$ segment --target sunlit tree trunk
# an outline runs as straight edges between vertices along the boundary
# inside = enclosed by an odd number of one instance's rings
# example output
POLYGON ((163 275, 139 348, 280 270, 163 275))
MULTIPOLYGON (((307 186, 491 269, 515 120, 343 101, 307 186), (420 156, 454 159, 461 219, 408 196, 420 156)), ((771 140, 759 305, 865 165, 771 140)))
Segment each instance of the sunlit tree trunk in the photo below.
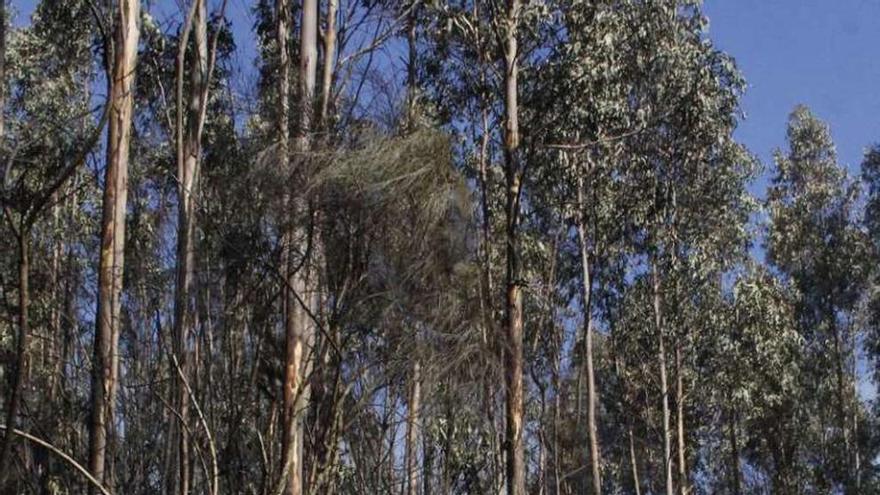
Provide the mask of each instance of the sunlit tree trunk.
MULTIPOLYGON (((205 0, 194 0, 193 10, 184 31, 178 51, 177 66, 177 120, 176 131, 178 210, 176 275, 174 321, 173 333, 174 337, 173 351, 181 368, 181 375, 189 377, 193 365, 188 342, 192 339, 197 308, 195 300, 195 238, 196 212, 200 177, 203 99, 207 97, 208 71, 207 11, 205 0), (190 83, 188 94, 184 94, 184 81, 186 53, 190 33, 193 37, 195 52, 191 58, 191 65, 189 69, 190 83)), ((188 393, 176 369, 171 371, 176 393, 176 405, 179 415, 178 444, 177 493, 188 495, 192 474, 190 470, 190 439, 186 426, 189 420, 189 402, 188 393)))
MULTIPOLYGON (((281 256, 279 271, 283 276, 282 287, 282 312, 285 340, 285 359, 283 391, 283 402, 281 412, 281 486, 291 494, 295 488, 293 476, 288 473, 297 466, 290 465, 295 461, 291 457, 296 450, 296 445, 291 445, 295 432, 291 430, 291 420, 287 414, 293 411, 296 389, 297 370, 294 349, 287 349, 291 338, 296 331, 297 302, 291 289, 289 272, 291 263, 292 243, 292 226, 288 224, 293 217, 288 211, 291 205, 290 194, 291 187, 286 187, 284 195, 282 220, 281 256), (289 481, 284 478, 290 476, 289 481)), ((276 42, 278 53, 278 157, 282 175, 291 175, 289 139, 290 119, 290 66, 289 45, 291 6, 289 0, 276 0, 276 42)))
MULTIPOLYGON (((296 495, 303 493, 303 418, 308 396, 307 376, 309 372, 306 362, 312 324, 308 310, 316 309, 315 299, 316 291, 309 289, 307 274, 309 270, 309 260, 293 260, 293 243, 300 243, 305 257, 306 230, 299 225, 291 225, 286 228, 292 232, 285 247, 288 253, 285 271, 286 280, 284 403, 283 463, 282 478, 287 494, 296 495)), ((297 179, 304 179, 307 162, 306 156, 310 150, 317 65, 317 40, 318 0, 302 0, 300 35, 299 98, 299 118, 295 143, 295 149, 297 153, 296 167, 289 187, 293 187, 297 179)), ((303 198, 292 198, 287 207, 292 219, 297 219, 305 213, 306 206, 303 198)), ((317 274, 312 272, 313 284, 317 274)))
POLYGON ((525 469, 523 423, 524 419, 523 400, 523 308, 520 275, 518 242, 520 207, 521 171, 518 161, 519 135, 518 114, 518 49, 517 28, 520 6, 519 0, 508 0, 505 21, 506 27, 504 53, 504 149, 506 190, 506 256, 507 260, 506 279, 505 321, 506 326, 505 363, 507 437, 506 442, 507 483, 508 495, 525 495, 525 469))
POLYGON ((406 439, 405 452, 407 476, 407 489, 406 493, 409 495, 417 495, 419 483, 418 474, 418 454, 417 450, 419 442, 419 437, 420 433, 419 429, 421 401, 421 364, 417 359, 413 365, 410 379, 409 404, 406 429, 406 439))
POLYGON ((327 120, 329 116, 330 106, 333 96, 332 92, 335 63, 337 32, 336 24, 339 0, 327 0, 327 11, 325 29, 323 33, 323 55, 322 80, 319 117, 318 122, 325 130, 329 124, 327 120))
POLYGON ((680 495, 687 495, 688 491, 688 480, 686 458, 686 452, 684 419, 685 409, 684 405, 685 399, 684 395, 683 374, 681 351, 681 346, 678 342, 675 346, 676 395, 676 420, 678 464, 679 487, 680 495))
POLYGON ((659 274, 656 259, 652 263, 654 323, 658 341, 658 365, 660 369, 660 381, 662 401, 663 429, 663 457, 665 477, 665 490, 667 495, 673 495, 673 472, 671 448, 671 416, 669 402, 669 390, 667 372, 667 361, 664 334, 662 324, 662 309, 659 274))
POLYGON ((112 46, 106 46, 109 106, 106 168, 101 226, 101 246, 98 275, 98 293, 93 370, 89 449, 89 469, 95 478, 106 483, 114 477, 106 470, 108 438, 113 426, 115 396, 117 387, 121 299, 124 265, 125 218, 126 213, 129 155, 133 108, 133 90, 139 33, 139 0, 119 0, 114 10, 114 29, 112 46))
POLYGON ((583 178, 579 176, 577 185, 578 204, 577 227, 579 243, 582 274, 582 294, 584 329, 584 355, 587 386, 587 425, 589 448, 589 460, 592 477, 592 488, 594 495, 601 495, 601 460, 599 452, 599 445, 596 412, 598 397, 595 383, 592 340, 593 336, 591 303, 592 283, 586 233, 586 221, 584 217, 583 178))
POLYGON ((635 442, 633 428, 630 423, 627 428, 629 448, 629 458, 631 470, 634 491, 635 495, 641 495, 641 490, 638 467, 638 462, 636 454, 635 442))

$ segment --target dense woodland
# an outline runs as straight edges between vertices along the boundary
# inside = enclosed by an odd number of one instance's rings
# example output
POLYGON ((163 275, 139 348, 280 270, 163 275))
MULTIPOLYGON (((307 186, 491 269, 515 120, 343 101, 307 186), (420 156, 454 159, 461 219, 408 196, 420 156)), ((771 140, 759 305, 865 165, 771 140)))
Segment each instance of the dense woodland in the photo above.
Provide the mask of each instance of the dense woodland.
POLYGON ((872 398, 880 366, 880 148, 868 144, 861 170, 839 163, 829 128, 806 107, 793 108, 773 163, 762 163, 735 138, 746 80, 731 56, 714 47, 698 0, 253 0, 251 30, 234 29, 226 0, 39 0, 31 17, 12 22, 17 6, 0 0, 0 250, 0 494, 541 494, 880 494, 880 408, 872 398), (243 35, 258 47, 254 61, 234 57, 243 35))

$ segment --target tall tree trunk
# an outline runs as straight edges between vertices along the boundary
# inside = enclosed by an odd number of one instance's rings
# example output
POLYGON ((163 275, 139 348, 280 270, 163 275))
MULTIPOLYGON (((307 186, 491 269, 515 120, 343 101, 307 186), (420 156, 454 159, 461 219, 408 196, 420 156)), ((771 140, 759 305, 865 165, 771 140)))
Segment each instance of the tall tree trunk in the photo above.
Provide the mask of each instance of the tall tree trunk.
POLYGON ((633 427, 630 423, 627 428, 629 447, 629 457, 634 491, 635 495, 641 495, 641 490, 636 453, 633 427))
POLYGON ((332 99, 332 86, 335 64, 336 41, 337 37, 336 20, 338 9, 339 0, 328 0, 327 7, 326 27, 323 33, 323 54, 322 81, 320 105, 320 109, 318 121, 318 125, 326 129, 329 125, 327 119, 329 115, 330 103, 332 99))
POLYGON ((686 458, 686 451, 684 421, 685 408, 684 407, 683 372, 681 353, 681 344, 676 342, 675 350, 676 391, 677 448, 678 460, 679 491, 681 495, 687 495, 688 491, 688 480, 686 458))
POLYGON ((582 287, 582 293, 584 328, 584 355, 587 384, 587 425, 589 448, 589 461, 591 468, 592 480, 592 488, 594 495, 601 495, 601 464, 596 415, 597 394, 595 382, 593 357, 592 336, 593 332, 591 307, 592 283, 588 250, 584 210, 583 187, 584 189, 583 178, 578 176, 578 203, 579 209, 577 217, 577 225, 583 282, 582 287))
MULTIPOLYGON (((308 395, 306 357, 307 347, 311 339, 310 330, 312 326, 305 308, 315 309, 315 291, 309 290, 307 275, 310 260, 293 260, 293 242, 301 242, 305 254, 307 230, 291 225, 286 228, 292 232, 285 247, 288 252, 287 256, 285 298, 285 347, 283 456, 282 481, 290 495, 300 495, 303 491, 303 414, 308 395)), ((317 40, 318 6, 317 0, 303 0, 301 14, 299 86, 299 118, 295 146, 297 154, 296 177, 304 180, 306 174, 307 154, 310 149, 317 62, 317 40)), ((306 206, 302 198, 293 198, 288 207, 293 219, 305 210, 306 206)), ((279 40, 286 28, 279 23, 279 40)), ((312 270, 315 279, 317 270, 312 270)))
MULTIPOLYGON (((623 371, 624 363, 619 350, 616 344, 616 338, 611 341, 615 344, 613 348, 615 365, 615 373, 621 383, 624 402, 625 407, 629 407, 631 412, 628 416, 626 423, 628 442, 628 449, 629 459, 633 488, 635 495, 641 495, 641 490, 639 472, 634 433, 635 400, 629 384, 629 379, 623 371)), ((613 326, 611 331, 612 337, 616 336, 613 326)))
MULTIPOLYGON (((194 0, 192 11, 187 20, 178 50, 177 65, 176 97, 178 110, 176 132, 178 204, 177 246, 175 300, 174 306, 173 350, 181 367, 181 373, 188 381, 192 365, 188 342, 193 338, 192 334, 197 310, 194 293, 195 289, 195 240, 196 212, 200 175, 202 115, 203 97, 207 97, 208 71, 207 9, 205 0, 194 0), (184 81, 186 53, 190 32, 193 36, 195 52, 191 59, 189 93, 184 96, 184 81)), ((188 433, 189 409, 189 399, 187 390, 177 370, 173 368, 172 373, 176 395, 176 405, 181 426, 178 430, 178 467, 175 471, 178 475, 177 493, 188 495, 191 480, 189 447, 191 440, 188 433)))
MULTIPOLYGON (((6 97, 5 74, 6 42, 6 0, 0 0, 0 148, 5 144, 5 109, 6 97)), ((12 384, 10 384, 11 395, 7 411, 6 424, 9 428, 4 435, 3 443, 0 447, 0 489, 4 486, 6 478, 9 472, 9 454, 13 437, 12 431, 16 411, 13 407, 15 402, 18 377, 15 376, 12 384)), ((23 334, 20 320, 19 325, 19 335, 23 334)), ((23 307, 19 307, 19 314, 20 319, 23 307)), ((20 360, 16 368, 22 367, 20 360)))
MULTIPOLYGON (((311 427, 313 441, 312 445, 310 474, 306 480, 311 490, 330 490, 332 486, 323 484, 332 478, 332 471, 337 453, 337 416, 341 412, 340 396, 338 392, 339 362, 336 355, 331 361, 331 349, 337 345, 339 328, 335 327, 319 337, 314 331, 313 336, 315 353, 311 361, 316 371, 311 379, 309 394, 314 415, 311 427), (328 391, 330 384, 333 389, 328 391)), ((336 59, 338 0, 327 0, 326 20, 322 34, 322 51, 321 86, 319 98, 319 109, 314 126, 324 137, 323 142, 328 143, 332 137, 331 103, 333 99, 333 82, 336 59)), ((319 230, 320 214, 317 207, 320 201, 314 201, 310 229, 313 241, 311 265, 311 309, 313 316, 320 313, 323 295, 320 273, 326 273, 325 258, 319 230)))
MULTIPOLYGON (((50 330, 49 345, 50 349, 49 356, 50 364, 47 364, 47 369, 51 369, 52 376, 50 380, 50 391, 53 397, 59 397, 60 391, 62 371, 65 363, 61 358, 61 322, 63 305, 61 296, 62 290, 61 278, 64 247, 64 240, 56 234, 52 240, 51 273, 50 277, 52 306, 50 310, 50 330)), ((59 193, 53 201, 55 203, 52 207, 52 224, 53 232, 59 232, 61 228, 61 217, 64 207, 59 193)))
MULTIPOLYGON (((406 430, 405 460, 406 464, 406 495, 417 495, 419 484, 417 451, 420 433, 419 429, 421 398, 421 364, 417 356, 412 367, 408 405, 408 410, 406 430)), ((416 16, 410 5, 407 27, 408 60, 407 67, 407 82, 408 88, 406 121, 405 126, 408 131, 412 131, 415 127, 415 115, 417 91, 417 80, 416 75, 417 65, 416 36, 416 16)))
POLYGON ((19 272, 18 303, 18 327, 19 331, 17 341, 16 361, 10 377, 10 395, 6 413, 5 423, 6 427, 2 448, 0 452, 0 488, 4 488, 10 471, 9 462, 13 440, 13 432, 16 427, 18 414, 21 407, 25 378, 28 374, 29 314, 30 297, 29 290, 29 255, 30 231, 22 224, 18 233, 19 254, 18 265, 19 272))
MULTIPOLYGON (((862 481, 861 452, 859 446, 859 407, 851 407, 852 421, 852 440, 856 446, 852 450, 853 459, 854 479, 853 481, 855 489, 855 493, 861 493, 862 489, 862 481)), ((850 348, 850 358, 851 362, 850 377, 850 395, 853 404, 858 404, 858 392, 857 388, 858 379, 857 362, 854 350, 855 342, 852 342, 850 348)))
POLYGON ((113 478, 110 470, 106 470, 108 435, 112 431, 118 370, 118 346, 124 261, 125 218, 127 198, 128 165, 133 108, 133 90, 139 33, 139 0, 120 0, 116 7, 112 48, 107 45, 108 77, 109 113, 106 168, 101 227, 101 247, 98 276, 98 294, 93 369, 89 451, 89 467, 93 476, 106 484, 113 478))
POLYGON ((736 415, 732 407, 729 413, 728 423, 729 435, 731 453, 731 491, 732 495, 741 495, 741 479, 740 456, 738 444, 736 415))
POLYGON ((409 12, 407 16, 407 23, 406 32, 408 53, 407 70, 407 85, 408 91, 406 104, 407 108, 405 124, 406 129, 410 131, 415 128, 416 106, 418 93, 417 82, 417 59, 416 22, 417 20, 415 8, 415 1, 409 7, 409 12))
POLYGON ((665 490, 667 495, 674 495, 671 444, 671 435, 669 396, 669 389, 667 375, 667 362, 665 344, 662 323, 662 309, 659 274, 656 259, 652 262, 653 294, 653 305, 655 324, 658 341, 658 365, 660 369, 660 380, 662 400, 663 426, 664 463, 665 477, 665 490))
POLYGON ((506 186, 506 290, 505 311, 506 335, 505 352, 507 485, 508 495, 525 495, 525 469, 523 423, 524 418, 523 403, 523 318, 522 295, 519 277, 518 229, 520 208, 521 171, 518 162, 519 133, 518 118, 518 47, 517 28, 520 6, 519 0, 508 0, 506 15, 506 36, 504 52, 505 71, 504 78, 504 153, 506 186))
MULTIPOLYGON (((433 479, 433 471, 434 461, 435 443, 429 435, 422 435, 423 446, 422 473, 422 495, 432 495, 433 479)), ((426 420, 430 419, 426 416, 426 420)))
MULTIPOLYGON (((293 217, 290 212, 290 187, 286 187, 284 195, 283 207, 285 211, 286 219, 282 225, 281 256, 279 271, 284 277, 281 289, 282 297, 282 315, 284 323, 285 345, 285 362, 283 390, 283 402, 281 412, 281 485, 293 494, 293 481, 286 481, 285 477, 293 467, 290 451, 296 450, 296 445, 291 445, 293 432, 290 427, 291 420, 288 416, 288 412, 293 410, 296 391, 297 372, 295 350, 289 347, 291 337, 296 331, 297 302, 290 286, 290 271, 292 248, 292 226, 288 224, 293 217)), ((278 96, 279 100, 278 115, 278 156, 282 173, 291 177, 289 140, 290 118, 290 65, 289 46, 291 6, 289 0, 276 0, 276 43, 278 51, 278 96)))
POLYGON ((553 440, 552 444, 553 460, 553 483, 554 489, 553 493, 557 495, 561 494, 561 481, 562 479, 560 469, 560 447, 561 393, 561 360, 562 352, 561 348, 562 336, 559 334, 563 331, 559 325, 560 329, 554 328, 553 365, 552 369, 554 394, 553 403, 553 440))
POLYGON ((5 114, 6 92, 5 79, 6 57, 6 0, 0 0, 0 145, 5 138, 5 114))
POLYGON ((407 495, 417 495, 419 483, 418 476, 418 467, 417 450, 419 442, 419 429, 421 398, 421 364, 417 359, 413 365, 411 378, 409 398, 409 408, 407 417, 406 440, 405 450, 407 477, 407 495))
MULTIPOLYGON (((395 493, 397 482, 395 462, 398 451, 395 446, 397 435, 397 424, 394 420, 398 410, 397 397, 398 391, 389 381, 386 385, 385 403, 381 424, 380 448, 376 450, 378 455, 377 470, 380 475, 380 484, 384 489, 384 493, 395 493), (387 451, 383 448, 387 442, 387 451)), ((389 366, 387 361, 383 365, 387 371, 389 366)))

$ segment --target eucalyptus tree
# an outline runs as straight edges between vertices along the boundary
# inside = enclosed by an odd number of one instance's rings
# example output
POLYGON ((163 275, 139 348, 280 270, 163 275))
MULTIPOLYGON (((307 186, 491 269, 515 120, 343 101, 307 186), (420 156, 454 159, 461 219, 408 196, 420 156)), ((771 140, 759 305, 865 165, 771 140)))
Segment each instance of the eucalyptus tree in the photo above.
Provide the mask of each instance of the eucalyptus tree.
POLYGON ((697 5, 690 2, 662 2, 634 11, 634 20, 639 26, 634 43, 647 48, 634 53, 635 88, 630 100, 635 102, 634 112, 644 128, 627 139, 628 164, 622 170, 629 189, 650 200, 631 214, 635 252, 644 263, 644 270, 651 274, 653 315, 662 411, 662 428, 665 492, 672 495, 677 477, 678 492, 685 493, 691 481, 686 430, 687 343, 700 333, 680 318, 692 292, 683 289, 688 279, 705 282, 716 278, 747 247, 748 235, 744 227, 752 207, 744 188, 753 174, 753 161, 733 139, 743 81, 731 59, 704 40, 705 21, 697 5), (675 373, 674 393, 669 384, 669 365, 675 373), (674 435, 676 448, 674 460, 672 449, 674 435), (676 424, 672 425, 674 403, 676 424))
MULTIPOLYGON (((15 357, 6 376, 9 394, 5 410, 5 429, 0 450, 0 487, 4 486, 12 469, 9 463, 19 416, 26 401, 26 382, 33 373, 51 376, 56 370, 43 358, 32 367, 31 318, 32 290, 45 291, 42 283, 31 286, 32 262, 41 263, 44 256, 52 259, 55 280, 60 276, 60 240, 56 233, 61 206, 71 193, 70 180, 81 174, 84 165, 96 147, 107 116, 108 108, 105 104, 96 125, 91 114, 102 110, 102 105, 92 111, 87 87, 93 75, 91 54, 93 18, 85 3, 73 2, 66 6, 38 5, 36 12, 38 21, 28 28, 12 31, 7 50, 5 4, 3 8, 2 58, 0 111, 5 115, 0 131, 0 147, 4 155, 2 193, 3 213, 8 236, 17 245, 9 251, 17 253, 17 304, 15 319, 17 328, 15 357), (52 212, 53 224, 42 225, 47 212, 52 212), (6 93, 7 83, 13 90, 7 99, 6 93), (7 121, 5 117, 8 110, 12 118, 7 121)), ((63 346, 58 311, 52 310, 49 320, 38 334, 41 348, 56 352, 63 346)), ((51 287, 47 296, 51 305, 60 305, 60 297, 51 287)), ((44 382, 57 392, 58 379, 50 378, 44 382)), ((53 474, 47 473, 40 482, 48 483, 53 474)))
POLYGON ((815 486, 830 489, 837 487, 849 493, 857 493, 854 454, 857 450, 851 418, 858 412, 860 405, 852 375, 846 366, 855 351, 856 342, 850 329, 855 305, 865 282, 867 245, 865 237, 853 220, 859 186, 848 178, 846 171, 838 162, 829 129, 805 107, 801 106, 792 111, 788 124, 788 153, 777 152, 775 156, 775 172, 767 201, 769 216, 767 247, 769 261, 798 289, 797 318, 800 331, 807 344, 804 351, 811 358, 805 370, 809 388, 815 390, 808 405, 820 420, 810 432, 816 442, 818 462, 811 476, 815 486))
MULTIPOLYGON (((880 146, 874 145, 867 150, 861 166, 862 178, 866 191, 866 202, 863 221, 869 236, 870 251, 874 260, 880 259, 880 146)), ((877 297, 877 283, 880 273, 875 269, 870 273, 869 300, 869 314, 870 332, 867 339, 875 366, 874 375, 880 377, 880 297, 877 297)))
POLYGON ((627 206, 613 178, 621 165, 622 141, 640 122, 629 100, 633 71, 628 68, 638 47, 630 43, 637 26, 633 23, 634 7, 620 2, 587 2, 561 6, 564 42, 555 46, 548 62, 548 70, 542 72, 547 90, 545 109, 537 114, 542 121, 541 151, 558 165, 546 172, 558 184, 537 191, 535 195, 542 203, 552 202, 551 197, 558 195, 565 198, 560 212, 573 225, 578 247, 581 309, 583 322, 580 354, 582 369, 577 376, 586 380, 587 450, 586 462, 590 465, 590 480, 592 493, 602 493, 602 463, 597 412, 600 399, 595 376, 594 353, 594 288, 603 286, 596 269, 613 250, 612 245, 621 246, 624 239, 619 228, 627 206))
MULTIPOLYGON (((861 317, 857 320, 861 323, 855 327, 865 332, 862 336, 867 361, 873 365, 872 377, 875 384, 880 376, 880 295, 878 282, 880 274, 877 270, 877 261, 880 257, 880 148, 876 144, 867 149, 861 165, 861 177, 865 190, 865 203, 862 221, 868 236, 869 259, 874 267, 867 272, 868 284, 862 295, 863 300, 859 302, 861 317)), ((875 410, 872 416, 865 417, 856 410, 853 416, 853 427, 859 451, 864 443, 876 445, 876 424, 880 418, 875 410), (861 415, 862 427, 856 421, 861 415)), ((876 476, 871 476, 864 472, 866 465, 862 463, 871 457, 863 457, 857 452, 854 459, 856 472, 856 487, 866 490, 878 489, 876 476)))
MULTIPOLYGON (((287 486, 277 491, 297 495, 302 493, 303 462, 302 458, 303 428, 301 412, 308 399, 308 384, 304 377, 308 374, 311 346, 314 338, 311 329, 313 324, 308 321, 315 307, 311 301, 313 289, 308 288, 308 273, 310 262, 307 257, 305 246, 312 242, 302 235, 303 230, 295 226, 290 226, 284 248, 287 253, 284 279, 285 357, 282 451, 282 472, 279 486, 287 486), (293 258, 296 242, 302 255, 300 260, 293 258)), ((300 34, 300 61, 298 101, 299 117, 295 144, 296 152, 300 154, 296 166, 300 175, 304 172, 307 162, 304 157, 310 150, 313 115, 313 102, 317 62, 317 14, 318 6, 316 0, 303 0, 301 11, 300 34)), ((301 214, 305 204, 302 199, 291 196, 291 200, 284 205, 295 214, 301 214)), ((279 39, 283 34, 279 29, 279 39)))
MULTIPOLYGON (((219 26, 215 27, 212 38, 208 39, 208 0, 194 0, 185 17, 178 43, 175 76, 176 121, 174 131, 177 168, 177 184, 178 220, 173 335, 172 380, 176 389, 175 403, 181 425, 178 436, 177 466, 169 475, 173 493, 188 494, 191 484, 188 423, 192 388, 190 340, 192 342, 197 310, 195 293, 196 237, 196 209, 199 199, 203 147, 202 143, 219 36, 222 31, 219 26), (188 93, 184 86, 187 52, 192 35, 194 54, 190 57, 188 93)), ((218 480, 216 453, 212 455, 213 470, 211 476, 212 493, 216 493, 218 480)), ((222 20, 225 8, 225 2, 217 17, 222 20)))
POLYGON ((99 271, 93 373, 89 452, 89 468, 95 478, 112 486, 113 474, 105 470, 109 438, 113 437, 115 396, 118 386, 118 349, 124 261, 125 221, 127 197, 128 167, 133 111, 134 82, 139 38, 140 4, 139 0, 122 0, 111 5, 104 19, 104 55, 108 92, 109 118, 106 167, 101 226, 101 251, 99 271))
POLYGON ((862 225, 858 190, 836 161, 827 130, 803 109, 791 119, 789 154, 780 153, 768 202, 767 267, 750 258, 758 203, 746 191, 759 172, 756 161, 733 137, 744 80, 732 59, 711 44, 696 0, 462 1, 259 0, 253 8, 259 57, 254 68, 236 66, 231 21, 220 15, 224 0, 189 0, 166 21, 139 12, 135 0, 41 2, 30 28, 10 29, 5 69, 2 207, 0 285, 0 369, 10 386, 3 388, 5 488, 24 493, 74 492, 85 478, 95 490, 131 493, 594 493, 870 493, 876 489, 877 421, 857 391, 857 351, 863 342, 876 354, 877 298, 869 277, 877 252, 880 152, 868 153, 862 172, 869 193, 862 225), (92 93, 95 54, 104 55, 110 105, 92 93), (88 165, 102 133, 101 108, 110 125, 107 159, 88 165), (77 343, 92 338, 90 304, 98 291, 94 358, 77 343), (234 74, 258 74, 254 88, 238 86, 234 74), (74 420, 92 407, 92 422, 74 420))
MULTIPOLYGON (((503 184, 498 186, 499 208, 503 211, 498 228, 498 242, 503 245, 504 289, 500 295, 500 326, 498 349, 504 363, 506 426, 506 478, 508 494, 520 494, 525 492, 523 349, 523 277, 521 259, 521 225, 523 221, 529 176, 540 172, 532 170, 528 163, 529 148, 521 148, 522 134, 520 115, 525 112, 519 101, 523 88, 531 84, 521 80, 520 71, 530 71, 540 65, 540 52, 537 47, 547 41, 545 27, 549 18, 549 6, 543 3, 528 4, 513 0, 507 2, 481 1, 433 6, 438 15, 430 44, 439 47, 436 62, 429 62, 426 71, 435 79, 428 89, 437 102, 445 101, 442 108, 449 116, 457 105, 476 103, 481 120, 463 123, 477 132, 479 176, 484 227, 483 242, 488 243, 492 212, 489 179, 496 174, 503 177, 503 184), (494 138, 502 143, 498 171, 489 169, 494 157, 490 153, 489 144, 494 138)), ((484 290, 488 292, 489 276, 484 276, 484 290)), ((488 262, 490 249, 484 249, 484 257, 488 262)))
POLYGON ((797 292, 786 287, 762 267, 751 267, 734 285, 728 323, 717 326, 728 330, 719 334, 713 357, 720 367, 713 369, 714 393, 722 395, 717 399, 724 409, 730 464, 726 472, 730 484, 729 493, 748 493, 749 487, 744 466, 751 466, 762 470, 771 481, 773 493, 802 493, 803 467, 799 460, 800 440, 798 431, 792 427, 803 420, 801 366, 803 340, 797 328, 794 300, 797 292))
POLYGON ((492 4, 483 1, 464 4, 426 4, 419 17, 419 28, 425 35, 419 40, 425 45, 419 55, 422 60, 418 72, 423 92, 423 107, 439 121, 461 131, 457 134, 463 140, 458 147, 459 167, 468 178, 474 181, 477 196, 475 208, 479 226, 481 324, 489 366, 484 377, 484 429, 488 431, 494 445, 490 469, 497 491, 504 490, 505 472, 502 448, 504 432, 501 397, 504 392, 495 386, 503 379, 501 362, 504 347, 499 337, 503 317, 499 279, 504 276, 503 247, 499 241, 503 236, 503 212, 505 195, 499 162, 499 73, 497 57, 498 41, 492 30, 492 21, 488 16, 492 4))

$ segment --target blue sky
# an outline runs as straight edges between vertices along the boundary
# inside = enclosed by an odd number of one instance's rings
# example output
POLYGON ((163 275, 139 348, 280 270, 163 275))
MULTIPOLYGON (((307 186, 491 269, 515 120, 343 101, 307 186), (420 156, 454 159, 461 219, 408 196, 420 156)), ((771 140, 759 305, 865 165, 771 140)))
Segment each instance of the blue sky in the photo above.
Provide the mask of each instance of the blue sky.
POLYGON ((880 140, 880 29, 876 26, 880 15, 880 3, 876 0, 705 0, 704 11, 710 21, 709 35, 717 47, 733 55, 746 78, 748 87, 743 103, 746 117, 737 132, 737 137, 770 166, 772 149, 784 146, 786 118, 795 105, 804 103, 830 125, 841 162, 849 166, 851 173, 857 173, 865 147, 880 140))

